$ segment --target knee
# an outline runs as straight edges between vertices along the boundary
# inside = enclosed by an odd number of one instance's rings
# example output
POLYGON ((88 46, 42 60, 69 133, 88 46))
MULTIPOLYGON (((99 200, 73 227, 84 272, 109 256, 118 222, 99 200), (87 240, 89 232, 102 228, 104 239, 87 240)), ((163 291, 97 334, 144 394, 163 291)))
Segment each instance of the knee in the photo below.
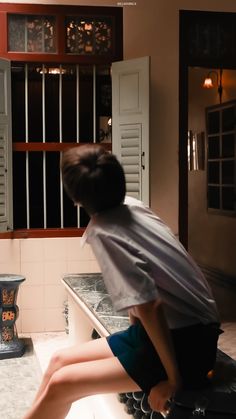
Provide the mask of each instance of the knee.
POLYGON ((46 392, 46 398, 53 400, 55 400, 55 399, 60 403, 71 402, 70 398, 71 398, 69 387, 70 381, 69 382, 68 378, 62 369, 59 369, 52 374, 50 380, 49 380, 46 392))
POLYGON ((63 351, 56 351, 52 356, 51 358, 47 369, 46 374, 50 375, 50 376, 61 368, 65 365, 65 359, 64 361, 63 351))

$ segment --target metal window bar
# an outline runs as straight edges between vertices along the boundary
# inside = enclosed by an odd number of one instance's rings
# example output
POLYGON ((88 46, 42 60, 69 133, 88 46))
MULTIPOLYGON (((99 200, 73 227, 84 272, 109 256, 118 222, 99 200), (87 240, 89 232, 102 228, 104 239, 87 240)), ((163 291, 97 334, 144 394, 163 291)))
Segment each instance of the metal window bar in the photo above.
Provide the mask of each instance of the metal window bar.
POLYGON ((80 79, 79 72, 79 65, 76 65, 76 142, 79 143, 80 128, 79 119, 79 113, 80 109, 79 96, 80 91, 79 90, 79 83, 80 79))
MULTIPOLYGON (((25 143, 29 142, 29 119, 28 111, 29 107, 28 100, 29 80, 28 71, 28 64, 25 64, 25 143)), ((63 143, 62 107, 63 99, 62 84, 63 78, 62 65, 60 65, 59 82, 58 88, 59 90, 59 142, 63 143)), ((79 94, 79 86, 80 82, 79 69, 79 65, 76 65, 76 143, 80 142, 79 135, 80 137, 79 114, 80 107, 79 94)), ((42 142, 46 143, 46 120, 45 97, 45 66, 43 63, 42 68, 42 136, 43 134, 42 142)), ((47 228, 47 208, 46 185, 46 180, 47 176, 46 169, 46 153, 44 150, 43 155, 43 194, 44 228, 47 228)), ((30 226, 30 207, 29 184, 29 153, 27 150, 26 155, 26 195, 27 227, 29 230, 30 226)), ((96 143, 96 67, 94 64, 93 69, 93 142, 96 143)), ((60 174, 60 201, 61 223, 61 228, 65 227, 64 226, 63 199, 63 186, 61 172, 60 174)), ((80 209, 78 206, 77 215, 77 224, 80 228, 80 209)))
MULTIPOLYGON (((78 143, 80 142, 79 138, 80 136, 80 132, 79 115, 80 110, 79 93, 80 93, 79 88, 80 81, 79 70, 79 65, 76 65, 76 142, 78 143)), ((77 206, 77 226, 79 229, 80 225, 80 208, 81 207, 77 206)))
MULTIPOLYGON (((28 143, 29 141, 29 137, 28 116, 28 64, 25 64, 25 142, 28 143)), ((30 227, 30 218, 29 197, 29 153, 27 150, 26 155, 26 162, 25 160, 26 168, 26 209, 27 229, 31 228, 30 227)))
POLYGON ((25 31, 24 30, 25 40, 25 52, 28 52, 28 31, 27 26, 28 28, 27 21, 27 17, 26 15, 24 19, 25 21, 24 25, 25 31))
POLYGON ((93 65, 93 142, 96 143, 96 67, 97 66, 93 65))
MULTIPOLYGON (((62 66, 60 63, 59 69, 60 67, 59 80, 59 142, 61 143, 63 142, 62 127, 62 74, 62 66)), ((61 228, 65 227, 64 226, 64 220, 63 201, 63 185, 61 171, 60 173, 60 202, 61 222, 61 228)))
MULTIPOLYGON (((44 225, 45 230, 47 227, 47 206, 46 185, 46 153, 47 152, 43 151, 43 205, 44 225)), ((45 115, 45 66, 43 63, 42 68, 42 128, 43 137, 42 139, 44 144, 46 141, 46 136, 45 115)))
POLYGON ((42 34, 42 45, 41 49, 42 47, 42 52, 45 52, 45 29, 44 22, 44 18, 41 17, 42 34))

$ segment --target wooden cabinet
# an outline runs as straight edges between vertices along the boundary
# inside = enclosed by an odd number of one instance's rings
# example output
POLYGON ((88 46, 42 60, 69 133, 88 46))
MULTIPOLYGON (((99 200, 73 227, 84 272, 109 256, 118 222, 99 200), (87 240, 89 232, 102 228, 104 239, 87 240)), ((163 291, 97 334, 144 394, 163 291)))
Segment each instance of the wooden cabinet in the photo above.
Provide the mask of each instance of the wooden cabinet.
POLYGON ((2 3, 0 6, 0 25, 1 29, 0 48, 0 57, 7 58, 12 61, 57 62, 90 63, 97 64, 106 63, 122 59, 123 52, 122 27, 122 17, 123 9, 120 7, 103 7, 69 6, 26 4, 14 4, 2 3))

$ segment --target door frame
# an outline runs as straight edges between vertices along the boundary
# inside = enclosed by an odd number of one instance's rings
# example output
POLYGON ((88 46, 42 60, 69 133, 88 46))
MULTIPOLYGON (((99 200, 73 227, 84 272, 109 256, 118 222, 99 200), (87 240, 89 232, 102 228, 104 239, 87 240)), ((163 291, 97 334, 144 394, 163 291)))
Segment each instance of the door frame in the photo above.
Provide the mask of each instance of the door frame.
MULTIPOLYGON (((209 51, 209 54, 204 57, 199 56, 191 52, 191 42, 190 29, 193 22, 200 22, 204 21, 214 25, 216 21, 218 25, 222 25, 222 29, 228 27, 233 22, 236 26, 236 13, 232 12, 217 12, 181 10, 179 14, 179 215, 179 238, 183 245, 188 249, 188 158, 187 153, 188 131, 188 68, 192 66, 210 68, 221 68, 236 69, 236 48, 231 50, 230 47, 224 56, 214 56, 214 51, 209 51)), ((228 45, 224 42, 224 50, 227 50, 228 45)))

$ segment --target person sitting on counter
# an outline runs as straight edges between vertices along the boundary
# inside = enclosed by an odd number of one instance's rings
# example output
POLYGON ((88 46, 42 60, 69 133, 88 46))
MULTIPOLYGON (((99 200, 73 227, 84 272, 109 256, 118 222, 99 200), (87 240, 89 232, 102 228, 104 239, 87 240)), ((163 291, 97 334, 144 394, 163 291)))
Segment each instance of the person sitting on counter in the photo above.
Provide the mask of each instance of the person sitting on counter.
POLYGON ((139 200, 126 196, 125 172, 116 157, 101 146, 93 144, 75 147, 64 152, 61 163, 61 169, 64 186, 68 195, 76 205, 83 207, 90 216, 90 221, 86 230, 83 240, 90 244, 99 263, 105 284, 116 311, 128 310, 131 324, 127 329, 108 336, 56 352, 49 364, 34 402, 24 419, 65 419, 73 401, 92 395, 104 393, 118 393, 144 391, 147 395, 151 407, 154 411, 163 412, 168 411, 168 403, 179 388, 200 388, 206 385, 208 372, 214 367, 216 356, 218 337, 220 333, 220 321, 216 304, 208 284, 199 268, 165 223, 139 200))

